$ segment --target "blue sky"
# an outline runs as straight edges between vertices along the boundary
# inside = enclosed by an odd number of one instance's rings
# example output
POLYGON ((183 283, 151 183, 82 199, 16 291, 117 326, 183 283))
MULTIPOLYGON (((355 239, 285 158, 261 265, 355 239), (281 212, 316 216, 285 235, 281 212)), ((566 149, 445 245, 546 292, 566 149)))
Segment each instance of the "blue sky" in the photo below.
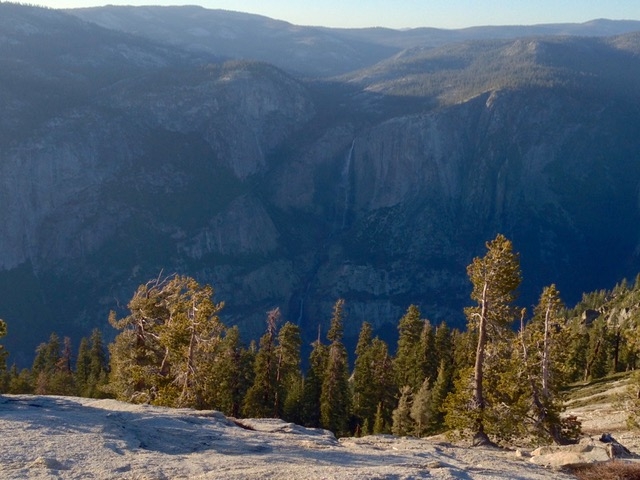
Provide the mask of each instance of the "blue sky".
POLYGON ((579 23, 598 18, 640 20, 640 0, 634 0, 197 0, 189 2, 169 0, 53 0, 43 0, 34 3, 57 8, 70 8, 108 4, 159 5, 199 4, 206 8, 233 10, 260 14, 302 25, 320 25, 336 27, 353 27, 382 26, 394 28, 412 28, 422 26, 445 28, 457 28, 478 25, 504 25, 573 22, 579 23))

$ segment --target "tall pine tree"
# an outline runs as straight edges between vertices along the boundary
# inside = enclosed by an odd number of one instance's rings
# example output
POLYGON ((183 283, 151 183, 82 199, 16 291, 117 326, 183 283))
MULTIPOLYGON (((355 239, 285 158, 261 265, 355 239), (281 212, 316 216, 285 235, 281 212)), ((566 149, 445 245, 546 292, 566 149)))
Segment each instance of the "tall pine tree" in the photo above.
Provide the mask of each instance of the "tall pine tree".
POLYGON ((302 395, 302 403, 301 407, 302 413, 303 425, 310 427, 317 428, 321 427, 321 400, 323 380, 327 366, 328 356, 328 347, 321 342, 320 335, 318 335, 318 339, 312 344, 312 350, 309 357, 309 366, 306 377, 303 382, 302 395))
POLYGON ((396 354, 394 362, 394 368, 398 390, 407 385, 411 388, 412 392, 416 392, 420 387, 425 377, 426 364, 425 351, 425 345, 422 344, 421 337, 424 330, 424 322, 421 318, 420 310, 414 305, 410 305, 405 314, 399 321, 398 328, 399 335, 396 354))
POLYGON ((278 417, 276 401, 277 397, 277 367, 276 346, 277 324, 280 320, 280 310, 277 308, 267 313, 267 330, 260 340, 260 344, 255 358, 254 369, 254 382, 247 392, 244 402, 243 411, 244 415, 250 417, 278 417))
POLYGON ((469 322, 469 329, 477 332, 477 343, 473 371, 472 398, 457 407, 464 409, 464 403, 469 406, 466 416, 453 415, 448 418, 467 419, 467 423, 450 425, 455 428, 468 428, 473 432, 475 444, 489 443, 489 438, 485 429, 485 413, 487 406, 484 388, 485 384, 485 359, 488 346, 494 341, 499 341, 502 333, 507 332, 516 318, 516 310, 513 305, 521 279, 519 256, 514 252, 512 242, 499 233, 496 238, 486 244, 487 251, 484 257, 476 257, 466 270, 473 287, 471 297, 478 305, 467 308, 465 312, 469 322))
POLYGON ((334 305, 330 328, 327 335, 329 342, 326 365, 322 381, 322 386, 320 400, 320 411, 321 425, 325 428, 331 430, 338 436, 345 436, 349 434, 349 423, 350 401, 348 361, 346 348, 342 342, 343 334, 343 316, 344 300, 340 299, 334 305))

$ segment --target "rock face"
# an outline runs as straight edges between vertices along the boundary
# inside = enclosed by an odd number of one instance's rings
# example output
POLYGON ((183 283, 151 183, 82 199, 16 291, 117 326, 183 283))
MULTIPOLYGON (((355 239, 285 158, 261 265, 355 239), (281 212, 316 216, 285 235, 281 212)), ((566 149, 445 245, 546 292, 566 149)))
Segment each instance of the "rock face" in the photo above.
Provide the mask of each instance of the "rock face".
POLYGON ((347 299, 346 335, 355 339, 362 320, 370 321, 380 333, 392 339, 396 323, 409 304, 416 303, 430 319, 460 325, 469 290, 464 268, 498 231, 510 237, 521 254, 524 275, 523 304, 533 303, 544 285, 554 282, 570 301, 584 291, 602 287, 637 271, 640 120, 635 79, 640 71, 638 37, 490 42, 432 50, 415 49, 340 81, 299 80, 268 64, 244 61, 220 63, 216 57, 101 28, 60 12, 0 3, 0 80, 9 87, 0 93, 0 104, 9 114, 0 120, 0 275, 0 317, 9 323, 8 347, 18 361, 29 362, 34 347, 53 330, 77 338, 96 326, 104 327, 109 309, 122 309, 137 286, 165 271, 189 274, 214 286, 218 300, 225 300, 224 322, 239 324, 246 337, 256 337, 263 331, 265 312, 278 305, 287 319, 301 324, 306 341, 317 337, 318 325, 328 323, 332 305, 339 296, 347 299))
POLYGON ((586 437, 581 440, 579 444, 564 446, 554 446, 540 447, 532 452, 530 460, 533 464, 559 469, 609 461, 615 459, 632 458, 633 456, 627 449, 608 434, 603 434, 599 439, 596 437, 586 437))
MULTIPOLYGON (((0 435, 3 439, 3 447, 0 451, 0 475, 3 479, 48 478, 71 480, 86 478, 114 479, 131 478, 181 478, 200 479, 293 478, 301 480, 326 479, 417 479, 501 480, 507 471, 512 480, 544 480, 549 478, 549 470, 511 457, 509 453, 495 449, 472 449, 415 438, 382 435, 338 439, 328 430, 306 428, 276 419, 244 419, 238 422, 214 411, 197 411, 128 404, 111 400, 93 400, 67 397, 1 396, 0 401, 0 435)), ((553 479, 570 480, 572 476, 554 471, 553 479)))

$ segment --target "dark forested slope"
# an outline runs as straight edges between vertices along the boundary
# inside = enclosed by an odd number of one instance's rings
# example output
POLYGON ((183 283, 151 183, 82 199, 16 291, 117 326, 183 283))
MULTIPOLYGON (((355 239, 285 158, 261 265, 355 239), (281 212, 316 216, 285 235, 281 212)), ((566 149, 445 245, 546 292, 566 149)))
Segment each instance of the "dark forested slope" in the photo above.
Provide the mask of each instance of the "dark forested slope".
MULTIPOLYGON (((8 348, 19 358, 29 358, 34 347, 53 330, 72 336, 86 335, 92 326, 106 327, 107 311, 121 308, 137 285, 164 272, 186 273, 213 285, 226 306, 221 319, 254 337, 263 330, 265 312, 278 305, 286 318, 302 326, 306 342, 317 335, 317 324, 327 324, 335 298, 346 298, 345 334, 354 338, 363 319, 382 331, 393 326, 410 303, 418 303, 427 317, 460 324, 470 289, 464 268, 497 231, 509 236, 523 259, 522 303, 533 303, 544 285, 555 281, 570 304, 583 292, 606 286, 638 270, 640 111, 638 99, 639 41, 637 34, 601 38, 545 37, 476 41, 392 51, 354 63, 360 69, 333 79, 300 79, 263 62, 218 60, 233 53, 169 45, 88 23, 64 12, 4 3, 0 5, 0 104, 6 113, 0 121, 0 317, 9 322, 8 348)), ((316 62, 312 50, 304 62, 316 62)))

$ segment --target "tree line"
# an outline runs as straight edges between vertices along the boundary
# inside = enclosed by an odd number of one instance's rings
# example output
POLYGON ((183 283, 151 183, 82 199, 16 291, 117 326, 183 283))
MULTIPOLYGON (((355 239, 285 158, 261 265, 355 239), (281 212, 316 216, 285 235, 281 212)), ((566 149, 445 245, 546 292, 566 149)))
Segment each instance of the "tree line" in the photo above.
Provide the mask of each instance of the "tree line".
MULTIPOLYGON (((1 383, 2 392, 110 397, 129 402, 218 410, 232 417, 275 417, 307 426, 326 428, 341 436, 385 433, 424 436, 446 431, 472 437, 477 444, 527 437, 541 442, 571 442, 579 433, 579 424, 562 416, 562 388, 571 382, 592 380, 612 373, 636 369, 640 344, 640 283, 629 286, 625 280, 611 291, 588 293, 573 309, 565 308, 555 284, 543 288, 537 305, 529 311, 516 305, 517 291, 522 279, 519 258, 510 240, 500 235, 486 243, 486 255, 474 259, 467 269, 474 304, 466 309, 467 329, 463 331, 432 323, 412 304, 398 323, 398 340, 393 352, 385 341, 375 336, 370 323, 363 322, 351 364, 343 341, 344 299, 336 300, 325 339, 320 334, 313 344, 304 373, 301 364, 302 335, 298 326, 283 320, 278 308, 267 313, 265 331, 258 343, 243 344, 238 326, 228 327, 219 319, 224 303, 215 303, 213 289, 186 276, 158 277, 139 287, 128 304, 129 315, 119 319, 112 311, 108 322, 119 332, 112 344, 104 345, 99 329, 81 340, 75 358, 68 338, 61 339, 55 334, 37 348, 32 369, 6 368, 7 351, 0 349, 1 383)), ((0 320, 0 336, 6 333, 6 324, 0 320)))

